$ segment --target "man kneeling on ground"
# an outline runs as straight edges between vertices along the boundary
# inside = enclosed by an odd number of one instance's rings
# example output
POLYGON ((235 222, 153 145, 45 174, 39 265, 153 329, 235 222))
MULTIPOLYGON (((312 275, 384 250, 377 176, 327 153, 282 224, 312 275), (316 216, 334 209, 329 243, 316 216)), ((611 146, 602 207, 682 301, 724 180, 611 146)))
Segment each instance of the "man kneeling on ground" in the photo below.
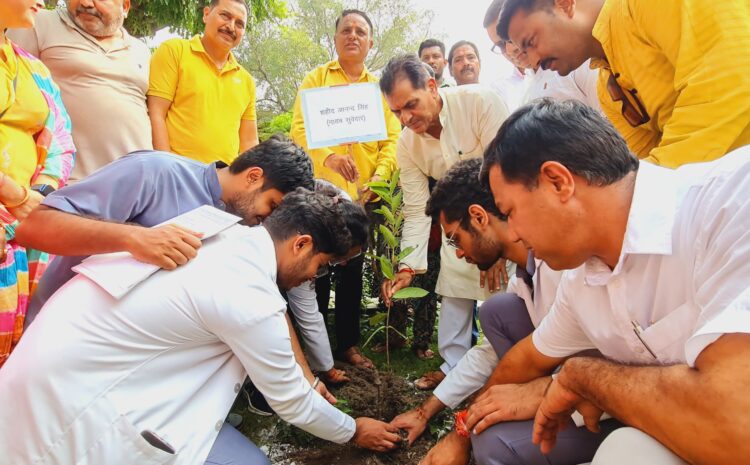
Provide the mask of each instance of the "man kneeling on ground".
POLYGON ((172 463, 200 465, 204 463, 267 464, 268 460, 256 446, 223 421, 247 374, 281 418, 321 438, 339 443, 349 442, 381 452, 393 448, 398 439, 396 428, 370 418, 353 419, 331 405, 307 382, 295 360, 284 313, 286 306, 276 284, 286 290, 312 278, 349 250, 351 238, 334 199, 302 190, 288 195, 278 209, 259 227, 236 225, 206 242, 195 259, 173 271, 160 271, 117 301, 86 277, 76 276, 53 295, 1 371, 0 390, 15 393, 15 401, 0 412, 0 447, 10 463, 143 464, 172 463))

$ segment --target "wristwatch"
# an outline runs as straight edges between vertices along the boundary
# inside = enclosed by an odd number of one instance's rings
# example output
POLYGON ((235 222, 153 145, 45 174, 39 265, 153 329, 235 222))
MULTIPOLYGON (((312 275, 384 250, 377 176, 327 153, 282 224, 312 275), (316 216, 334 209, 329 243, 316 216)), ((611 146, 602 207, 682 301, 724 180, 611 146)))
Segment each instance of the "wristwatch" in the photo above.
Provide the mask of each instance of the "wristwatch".
POLYGON ((36 184, 31 186, 31 190, 33 190, 45 197, 56 190, 53 186, 46 184, 36 184))

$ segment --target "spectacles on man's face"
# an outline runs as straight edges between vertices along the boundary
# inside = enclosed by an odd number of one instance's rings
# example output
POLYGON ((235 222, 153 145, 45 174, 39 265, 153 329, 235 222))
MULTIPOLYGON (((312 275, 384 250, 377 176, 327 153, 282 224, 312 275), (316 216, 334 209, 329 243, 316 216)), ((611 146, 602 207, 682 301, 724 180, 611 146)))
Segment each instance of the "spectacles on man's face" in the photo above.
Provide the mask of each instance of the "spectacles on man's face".
POLYGON ((622 102, 621 113, 626 120, 631 126, 636 127, 648 122, 650 118, 644 106, 637 96, 637 89, 627 90, 630 97, 629 99, 624 90, 619 84, 617 80, 619 73, 613 73, 610 69, 610 75, 607 82, 607 89, 609 94, 613 101, 618 102, 622 102))
POLYGON ((456 239, 454 237, 459 227, 457 226, 451 233, 447 238, 446 243, 448 246, 452 248, 457 250, 460 248, 458 243, 456 239))
POLYGON ((313 278, 316 279, 325 276, 329 273, 330 268, 329 263, 323 263, 325 264, 320 265, 317 270, 313 278))
POLYGON ((362 249, 359 252, 351 256, 342 258, 325 263, 319 266, 314 277, 316 279, 324 276, 329 273, 331 268, 335 266, 344 264, 350 260, 354 259, 362 254, 362 249))
POLYGON ((500 41, 492 45, 490 50, 493 54, 502 55, 504 55, 505 43, 504 41, 500 41))

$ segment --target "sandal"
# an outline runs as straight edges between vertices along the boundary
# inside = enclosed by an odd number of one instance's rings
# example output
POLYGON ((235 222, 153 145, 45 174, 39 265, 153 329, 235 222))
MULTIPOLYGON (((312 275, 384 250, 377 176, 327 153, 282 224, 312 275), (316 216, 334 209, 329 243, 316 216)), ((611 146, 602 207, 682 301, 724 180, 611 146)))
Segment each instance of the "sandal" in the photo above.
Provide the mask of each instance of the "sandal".
POLYGON ((356 367, 366 369, 374 369, 374 365, 372 361, 368 358, 363 355, 362 354, 357 346, 353 346, 343 352, 342 356, 342 360, 356 367))
POLYGON ((346 383, 351 381, 344 370, 341 370, 334 368, 329 369, 331 370, 319 372, 319 376, 320 380, 327 384, 334 385, 338 385, 346 383))
POLYGON ((435 354, 434 353, 431 349, 427 348, 428 349, 415 348, 414 352, 418 359, 422 360, 426 360, 433 359, 435 354))
POLYGON ((415 381, 414 385, 417 389, 422 390, 431 390, 436 388, 443 380, 446 376, 443 372, 438 370, 425 373, 422 377, 415 381))

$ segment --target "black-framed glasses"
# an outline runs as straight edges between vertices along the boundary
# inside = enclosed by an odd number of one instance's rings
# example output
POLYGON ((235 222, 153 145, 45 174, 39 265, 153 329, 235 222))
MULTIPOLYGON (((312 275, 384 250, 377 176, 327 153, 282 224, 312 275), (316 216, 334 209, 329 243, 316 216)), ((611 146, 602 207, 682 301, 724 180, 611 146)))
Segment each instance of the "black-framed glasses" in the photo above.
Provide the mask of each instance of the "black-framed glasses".
POLYGON ((638 98, 636 89, 627 89, 627 95, 625 89, 622 88, 616 80, 620 77, 619 73, 615 73, 610 70, 610 75, 607 81, 607 91, 614 102, 622 101, 621 113, 626 120, 631 126, 636 127, 646 123, 651 120, 647 112, 646 108, 638 98))
POLYGON ((505 42, 503 41, 499 41, 498 43, 494 44, 493 45, 490 50, 493 54, 502 55, 504 55, 505 42))

